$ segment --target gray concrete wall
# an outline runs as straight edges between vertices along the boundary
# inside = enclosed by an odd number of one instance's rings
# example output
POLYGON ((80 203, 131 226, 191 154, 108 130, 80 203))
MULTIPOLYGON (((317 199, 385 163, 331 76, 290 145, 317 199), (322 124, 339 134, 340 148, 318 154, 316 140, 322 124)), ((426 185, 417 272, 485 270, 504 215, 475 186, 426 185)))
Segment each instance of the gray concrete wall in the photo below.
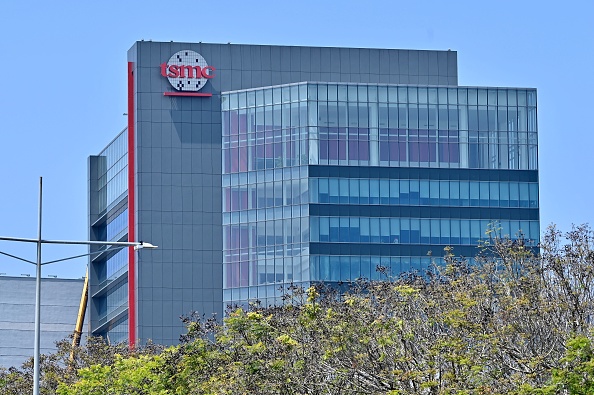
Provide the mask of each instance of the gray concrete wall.
MULTIPOLYGON (((0 276, 0 367, 20 366, 28 358, 33 356, 34 345, 35 291, 35 277, 8 277, 0 276)), ((41 334, 40 345, 42 353, 50 353, 55 351, 55 342, 65 338, 73 333, 76 322, 83 285, 83 279, 66 279, 42 278, 41 289, 41 334)), ((88 325, 85 319, 85 327, 83 333, 83 339, 86 335, 88 325)))

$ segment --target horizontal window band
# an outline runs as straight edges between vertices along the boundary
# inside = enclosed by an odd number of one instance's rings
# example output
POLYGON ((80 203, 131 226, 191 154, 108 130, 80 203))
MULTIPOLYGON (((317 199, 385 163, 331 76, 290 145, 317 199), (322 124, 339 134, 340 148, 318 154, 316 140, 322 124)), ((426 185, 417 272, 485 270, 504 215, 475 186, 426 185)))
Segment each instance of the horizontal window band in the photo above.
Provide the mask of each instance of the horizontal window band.
POLYGON ((415 218, 440 219, 440 218, 467 219, 502 220, 539 220, 539 208, 500 208, 478 207, 455 207, 433 206, 412 206, 360 205, 338 204, 309 204, 309 215, 312 217, 354 217, 415 218))
POLYGON ((309 165, 309 177, 331 177, 354 178, 387 179, 410 179, 433 180, 453 180, 476 181, 507 181, 530 182, 538 182, 538 170, 507 170, 475 169, 428 168, 398 167, 362 166, 309 165))
MULTIPOLYGON (((310 255, 336 255, 341 256, 348 255, 377 256, 429 256, 439 258, 444 257, 446 245, 424 245, 402 244, 381 244, 377 243, 373 244, 345 243, 310 243, 310 255)), ((482 252, 477 246, 459 245, 453 245, 451 253, 458 257, 475 257, 482 252)), ((537 253, 537 247, 528 247, 532 252, 537 253)))

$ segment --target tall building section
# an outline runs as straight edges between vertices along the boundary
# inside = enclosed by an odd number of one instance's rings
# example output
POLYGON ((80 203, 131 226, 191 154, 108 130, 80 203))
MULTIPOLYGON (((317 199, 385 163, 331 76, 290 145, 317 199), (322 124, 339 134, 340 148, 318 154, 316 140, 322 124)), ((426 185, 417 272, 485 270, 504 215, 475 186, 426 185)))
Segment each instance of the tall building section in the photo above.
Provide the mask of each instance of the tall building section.
MULTIPOLYGON (((125 129, 98 155, 89 157, 89 222, 90 226, 89 241, 128 241, 128 212, 127 135, 125 129)), ((128 258, 129 252, 127 248, 106 251, 107 246, 92 246, 89 270, 89 315, 91 326, 91 336, 103 336, 111 342, 117 343, 128 340, 128 258)))
POLYGON ((442 257, 446 246, 452 246, 456 255, 472 256, 491 223, 500 233, 515 238, 520 232, 535 243, 539 237, 536 89, 458 86, 456 51, 294 47, 220 44, 137 42, 128 53, 128 127, 100 155, 89 158, 90 239, 145 241, 159 245, 159 250, 97 254, 91 261, 91 332, 118 341, 175 343, 184 329, 178 317, 191 311, 222 316, 224 305, 259 300, 266 304, 279 302, 282 286, 320 282, 346 282, 362 277, 379 279, 378 266, 391 274, 427 268, 432 258, 442 257))

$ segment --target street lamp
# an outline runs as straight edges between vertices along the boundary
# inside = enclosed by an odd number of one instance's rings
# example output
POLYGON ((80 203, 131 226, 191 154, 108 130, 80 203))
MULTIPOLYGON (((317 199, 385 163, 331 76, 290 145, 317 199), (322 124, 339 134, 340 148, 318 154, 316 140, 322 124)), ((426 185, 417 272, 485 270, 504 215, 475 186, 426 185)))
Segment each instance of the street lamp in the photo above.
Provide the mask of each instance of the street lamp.
POLYGON ((41 266, 49 264, 82 257, 106 251, 110 249, 119 248, 132 247, 136 250, 144 248, 148 248, 153 249, 158 247, 147 242, 121 242, 99 241, 82 241, 60 240, 46 240, 41 238, 42 212, 42 177, 40 177, 39 184, 39 206, 38 229, 38 239, 25 238, 7 237, 0 236, 0 241, 6 241, 35 243, 37 246, 37 260, 35 262, 10 254, 0 251, 0 254, 29 263, 36 265, 36 290, 35 313, 34 348, 34 366, 33 389, 33 395, 39 395, 40 373, 40 327, 41 283, 41 266), (109 248, 93 253, 74 256, 50 261, 42 263, 41 256, 41 248, 42 244, 81 245, 98 245, 109 246, 109 248))

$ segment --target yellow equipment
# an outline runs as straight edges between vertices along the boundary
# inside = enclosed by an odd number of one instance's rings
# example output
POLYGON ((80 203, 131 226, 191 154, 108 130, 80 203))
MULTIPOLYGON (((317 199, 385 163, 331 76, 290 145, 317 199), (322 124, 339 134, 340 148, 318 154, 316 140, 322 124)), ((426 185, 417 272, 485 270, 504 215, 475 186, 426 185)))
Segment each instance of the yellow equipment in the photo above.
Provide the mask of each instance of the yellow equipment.
POLYGON ((86 272, 85 277, 77 319, 72 341, 72 349, 70 355, 70 361, 74 360, 74 349, 80 345, 80 339, 81 341, 83 327, 87 304, 88 298, 88 267, 86 272))

